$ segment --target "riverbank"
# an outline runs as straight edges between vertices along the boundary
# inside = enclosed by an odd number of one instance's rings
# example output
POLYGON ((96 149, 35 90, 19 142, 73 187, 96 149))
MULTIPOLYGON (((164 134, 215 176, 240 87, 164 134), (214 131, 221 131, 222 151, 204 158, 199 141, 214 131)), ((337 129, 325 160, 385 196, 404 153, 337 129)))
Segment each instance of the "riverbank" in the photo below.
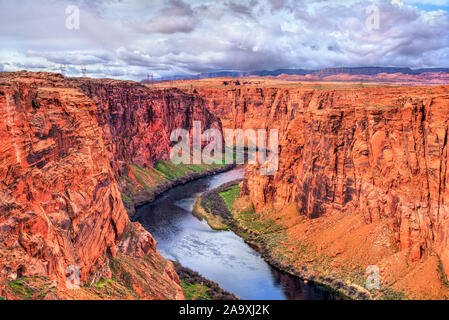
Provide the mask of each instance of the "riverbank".
POLYGON ((209 280, 205 278, 195 271, 183 266, 179 262, 173 261, 174 266, 176 271, 180 279, 182 288, 186 299, 189 300, 240 300, 235 295, 224 290, 215 282, 209 280))
MULTIPOLYGON (((175 187, 153 202, 138 209, 136 216, 137 221, 148 231, 152 234, 158 245, 158 251, 166 258, 180 262, 184 266, 196 271, 203 276, 217 283, 220 287, 244 300, 332 300, 336 298, 334 293, 311 282, 307 283, 296 277, 273 268, 250 246, 240 237, 232 231, 215 231, 204 221, 200 221, 191 213, 198 196, 234 180, 243 178, 246 170, 242 167, 175 187)), ((201 292, 201 287, 194 290, 201 292)))
POLYGON ((205 177, 228 171, 236 167, 236 164, 227 164, 209 165, 205 164, 199 165, 176 165, 166 161, 160 161, 153 167, 149 168, 145 168, 134 165, 128 165, 124 174, 119 180, 119 183, 122 195, 123 202, 130 218, 133 219, 136 213, 137 208, 146 204, 153 202, 158 196, 179 185, 205 177))
MULTIPOLYGON (((152 202, 160 195, 177 186, 202 178, 231 170, 237 165, 232 164, 226 165, 222 164, 214 165, 176 165, 167 161, 160 161, 154 167, 146 168, 135 165, 128 165, 124 175, 119 180, 121 189, 123 202, 130 218, 131 219, 135 218, 136 211, 139 207, 152 202)), ((198 273, 181 265, 180 263, 174 261, 175 270, 180 280, 180 284, 187 300, 239 300, 236 296, 222 289, 218 284, 203 277, 198 273)))
MULTIPOLYGON (((328 288, 344 298, 361 300, 372 299, 370 292, 360 285, 337 277, 333 272, 327 273, 320 273, 315 270, 311 270, 306 264, 299 265, 294 263, 291 257, 297 248, 292 248, 287 244, 288 240, 281 222, 271 220, 255 212, 254 208, 250 202, 240 195, 240 179, 223 185, 215 189, 202 194, 197 200, 194 207, 194 215, 201 219, 205 219, 208 223, 212 221, 211 227, 217 229, 230 229, 261 254, 265 261, 277 269, 307 281, 312 281, 317 284, 328 288)), ((307 259, 312 260, 312 256, 307 259)), ((317 259, 316 255, 313 259, 317 259)))

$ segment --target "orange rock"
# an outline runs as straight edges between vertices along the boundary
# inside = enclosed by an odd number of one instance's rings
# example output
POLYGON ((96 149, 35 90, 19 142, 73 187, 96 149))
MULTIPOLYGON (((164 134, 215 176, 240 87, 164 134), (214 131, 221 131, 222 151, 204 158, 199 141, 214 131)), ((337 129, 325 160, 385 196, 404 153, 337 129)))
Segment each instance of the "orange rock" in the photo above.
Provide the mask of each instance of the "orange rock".
MULTIPOLYGON (((155 242, 151 235, 140 227, 126 246, 123 242, 125 231, 131 224, 123 205, 117 181, 124 163, 135 163, 143 165, 151 165, 166 155, 169 145, 167 136, 172 129, 179 126, 189 128, 193 120, 203 121, 205 129, 214 126, 221 129, 220 122, 210 114, 201 99, 177 90, 150 90, 136 83, 105 80, 82 81, 74 79, 66 79, 56 74, 19 72, 15 73, 0 73, 0 203, 0 264, 2 268, 0 282, 11 277, 54 275, 63 289, 65 285, 66 267, 73 266, 79 268, 82 281, 86 283, 111 276, 111 270, 107 267, 111 258, 118 257, 119 249, 128 255, 133 268, 138 269, 140 262, 146 269, 157 268, 157 262, 148 267, 142 258, 149 255, 153 259, 165 261, 157 252, 155 242)), ((178 278, 170 262, 165 262, 166 266, 161 271, 156 290, 147 290, 142 297, 147 298, 158 296, 174 299, 183 297, 178 278)), ((149 276, 145 283, 139 283, 140 287, 150 288, 155 279, 149 276)))
MULTIPOLYGON (((222 120, 224 128, 277 128, 280 132, 280 159, 278 172, 273 176, 260 176, 258 166, 248 166, 242 189, 243 194, 248 195, 259 212, 267 206, 280 210, 291 202, 297 203, 300 213, 312 219, 339 213, 360 213, 368 224, 378 224, 385 218, 396 236, 399 248, 404 250, 413 248, 413 259, 419 259, 424 250, 431 248, 438 253, 445 271, 449 274, 449 208, 445 200, 449 198, 448 141, 449 105, 448 85, 434 86, 386 86, 381 84, 365 87, 355 83, 322 82, 313 84, 261 79, 241 80, 244 85, 218 85, 223 79, 208 79, 190 83, 222 120)), ((398 75, 378 75, 379 77, 400 79, 427 83, 426 75, 420 79, 405 79, 398 75)), ((447 74, 435 75, 436 83, 447 83, 447 74)), ((169 85, 179 85, 175 82, 169 85)))
POLYGON ((26 266, 25 274, 39 273, 43 270, 48 274, 57 274, 62 278, 68 266, 75 265, 80 269, 82 278, 86 278, 97 270, 99 266, 105 262, 107 247, 119 240, 128 220, 112 170, 106 157, 103 137, 95 116, 95 108, 90 99, 74 89, 42 87, 38 89, 29 84, 20 82, 19 77, 16 84, 6 81, 0 82, 0 104, 3 111, 0 115, 0 132, 2 157, 0 161, 0 178, 3 182, 0 196, 3 200, 1 204, 0 229, 7 231, 0 234, 1 242, 12 243, 17 240, 20 245, 17 249, 28 256, 30 261, 7 261, 1 264, 14 270, 20 262, 26 266))
POLYGON ((151 166, 161 159, 168 160, 171 144, 170 135, 173 130, 178 128, 191 129, 194 121, 201 121, 203 131, 212 128, 221 129, 221 122, 208 109, 204 100, 197 95, 188 93, 175 88, 164 90, 152 89, 131 81, 120 81, 108 79, 67 79, 65 85, 76 88, 92 99, 96 106, 96 118, 103 132, 107 153, 117 177, 121 175, 122 167, 131 164, 137 164, 143 166, 151 166))

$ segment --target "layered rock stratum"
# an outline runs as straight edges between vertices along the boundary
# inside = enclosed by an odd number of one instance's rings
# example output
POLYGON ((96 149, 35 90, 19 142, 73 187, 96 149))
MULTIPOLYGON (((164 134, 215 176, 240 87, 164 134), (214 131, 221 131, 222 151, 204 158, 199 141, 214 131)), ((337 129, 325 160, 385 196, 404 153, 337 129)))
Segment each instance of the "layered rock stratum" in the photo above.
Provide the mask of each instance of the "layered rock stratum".
POLYGON ((186 93, 176 88, 153 90, 137 83, 113 80, 71 79, 66 82, 71 87, 77 88, 90 98, 97 107, 97 118, 99 125, 102 129, 109 157, 115 171, 120 176, 124 167, 131 163, 143 166, 152 166, 160 160, 168 160, 170 148, 173 144, 170 140, 170 135, 175 129, 182 128, 190 130, 193 126, 193 121, 200 121, 203 129, 215 128, 221 131, 221 123, 207 108, 204 100, 198 95, 186 93))
POLYGON ((14 289, 25 284, 33 299, 33 283, 49 289, 39 298, 108 298, 108 294, 88 286, 101 280, 114 279, 111 298, 148 298, 175 299, 183 297, 178 278, 172 264, 164 259, 156 250, 156 241, 139 224, 131 223, 125 210, 117 181, 129 164, 151 166, 161 159, 166 158, 170 143, 169 136, 173 128, 191 128, 193 120, 202 121, 204 127, 220 127, 220 122, 209 113, 201 98, 176 90, 151 90, 137 83, 108 80, 66 79, 54 73, 0 73, 0 150, 0 264, 2 268, 0 279, 1 296, 9 298, 25 298, 14 289), (68 290, 65 282, 72 265, 80 270, 82 290, 68 290))
POLYGON ((271 221, 285 232, 286 240, 276 245, 279 250, 284 248, 291 268, 340 277, 364 286, 366 266, 374 265, 380 268, 382 289, 394 290, 413 298, 445 298, 449 293, 447 275, 449 271, 448 214, 446 199, 448 195, 447 147, 449 85, 430 86, 416 81, 414 86, 335 81, 321 82, 300 82, 268 79, 230 78, 173 82, 148 85, 112 80, 66 79, 58 74, 0 73, 1 138, 0 175, 0 263, 3 267, 0 276, 1 296, 11 298, 62 298, 135 298, 174 299, 183 297, 173 265, 158 254, 155 240, 140 225, 130 222, 122 201, 124 191, 148 188, 146 179, 156 179, 149 168, 168 156, 170 131, 179 126, 190 130, 194 120, 201 121, 203 128, 279 129, 279 170, 274 176, 261 176, 257 166, 248 166, 242 189, 242 198, 255 208, 261 221, 271 221), (79 266, 83 287, 79 290, 66 290, 67 266, 79 266), (33 285, 45 289, 33 291, 33 285))
MULTIPOLYGON (((409 297, 442 298, 447 294, 447 275, 449 271, 449 211, 447 202, 449 181, 448 152, 449 86, 391 86, 384 84, 372 84, 365 86, 359 83, 314 82, 304 83, 245 78, 247 79, 212 79, 193 82, 180 81, 169 83, 186 90, 195 91, 209 101, 209 106, 222 120, 224 128, 278 128, 280 133, 279 152, 279 169, 274 176, 261 176, 258 166, 248 166, 242 192, 266 218, 286 227, 291 251, 298 249, 299 243, 311 249, 317 256, 330 258, 331 270, 347 269, 352 276, 355 269, 363 270, 370 265, 379 266, 384 286, 409 293, 409 297)), ((299 268, 305 265, 313 268, 315 261, 309 257, 298 258, 301 254, 292 254, 299 268)))

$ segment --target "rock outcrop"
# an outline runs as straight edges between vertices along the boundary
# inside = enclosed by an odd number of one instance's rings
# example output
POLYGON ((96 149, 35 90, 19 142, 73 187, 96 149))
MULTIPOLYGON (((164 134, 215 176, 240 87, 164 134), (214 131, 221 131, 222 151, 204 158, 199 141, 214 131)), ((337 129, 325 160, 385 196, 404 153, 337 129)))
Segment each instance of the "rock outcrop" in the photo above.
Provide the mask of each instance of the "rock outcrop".
MULTIPOLYGON (((449 185, 448 158, 449 95, 448 86, 396 87, 382 86, 364 87, 357 84, 297 84, 291 83, 290 87, 278 86, 273 82, 241 86, 243 79, 237 84, 223 85, 219 88, 198 84, 193 88, 209 101, 210 107, 222 120, 224 128, 278 128, 280 132, 280 159, 278 172, 272 176, 261 176, 257 166, 248 166, 243 187, 243 194, 247 195, 258 211, 269 211, 272 218, 282 222, 278 213, 291 204, 295 204, 300 214, 311 219, 321 218, 325 226, 326 217, 348 213, 359 214, 367 225, 386 224, 393 233, 399 252, 407 252, 407 263, 415 262, 432 252, 437 254, 442 266, 442 271, 449 275, 449 211, 447 202, 449 185)), ((295 237, 292 230, 289 237, 295 237)), ((392 254, 390 246, 387 254, 392 254)), ((366 234, 366 240, 372 235, 366 234)))
MULTIPOLYGON (((77 297, 64 289, 67 267, 74 266, 80 269, 81 284, 87 284, 111 277, 113 272, 124 275, 134 297, 173 299, 184 297, 172 264, 158 254, 155 239, 140 226, 131 223, 124 208, 117 180, 128 163, 150 166, 166 156, 170 145, 169 134, 175 128, 191 129, 193 120, 202 121, 203 127, 221 128, 220 122, 209 113, 201 98, 176 90, 151 90, 137 83, 108 80, 69 80, 53 73, 0 73, 0 135, 2 139, 0 162, 0 263, 2 267, 0 279, 3 284, 24 277, 50 277, 61 284, 55 297, 77 297), (148 278, 140 278, 133 275, 148 273, 148 278)), ((4 295, 14 298, 7 289, 4 295)))
POLYGON ((0 94, 0 104, 2 108, 0 127, 2 140, 0 174, 2 187, 1 192, 0 220, 1 228, 0 241, 4 251, 2 270, 7 273, 24 274, 54 274, 61 277, 65 274, 67 266, 74 265, 79 268, 83 279, 89 278, 106 264, 107 251, 113 251, 125 228, 127 221, 120 194, 107 158, 101 131, 95 118, 96 108, 88 98, 74 89, 35 87, 19 81, 15 82, 2 82, 0 94), (11 256, 6 249, 16 249, 11 256))
POLYGON ((123 171, 123 167, 130 163, 142 166, 153 166, 159 159, 168 160, 170 147, 174 144, 170 141, 170 134, 174 129, 182 128, 190 130, 193 126, 193 121, 200 121, 204 130, 211 128, 221 129, 221 123, 207 108, 204 100, 197 95, 187 93, 178 89, 151 89, 137 83, 103 79, 99 80, 89 79, 78 80, 71 79, 66 81, 69 86, 77 88, 90 97, 97 107, 97 116, 98 122, 103 131, 106 147, 114 170, 119 176, 123 171))
MULTIPOLYGON (((448 196, 448 161, 447 138, 449 114, 449 97, 446 87, 422 88, 384 88, 377 91, 370 89, 327 91, 319 94, 315 93, 308 103, 303 105, 299 114, 290 122, 280 142, 280 157, 279 170, 274 176, 262 177, 253 166, 246 176, 246 190, 255 206, 259 208, 272 203, 276 209, 296 201, 300 212, 310 218, 315 218, 338 211, 359 211, 364 215, 367 223, 375 223, 383 218, 391 218, 391 227, 396 233, 400 249, 412 248, 412 256, 418 259, 427 248, 435 249, 441 257, 445 271, 449 272, 448 208, 445 200, 448 196)), ((304 97, 311 96, 305 91, 304 97)))

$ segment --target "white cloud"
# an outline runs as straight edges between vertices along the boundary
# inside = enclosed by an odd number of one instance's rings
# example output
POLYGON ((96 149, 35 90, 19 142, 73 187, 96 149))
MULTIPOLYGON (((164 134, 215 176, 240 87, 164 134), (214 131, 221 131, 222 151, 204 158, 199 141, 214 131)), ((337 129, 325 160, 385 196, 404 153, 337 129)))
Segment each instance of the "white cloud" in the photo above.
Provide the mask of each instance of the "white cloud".
POLYGON ((369 30, 366 26, 366 8, 374 2, 370 0, 327 1, 321 0, 308 1, 280 0, 225 0, 221 1, 203 0, 155 0, 150 3, 143 0, 85 0, 69 1, 81 7, 81 30, 75 31, 65 29, 65 7, 70 2, 47 0, 38 1, 23 0, 20 6, 12 1, 0 0, 0 19, 2 26, 0 33, 0 63, 10 63, 3 69, 14 70, 23 68, 57 70, 60 64, 69 65, 68 74, 79 75, 81 66, 87 66, 89 75, 139 79, 151 71, 157 76, 183 72, 190 73, 224 69, 243 70, 290 68, 314 68, 340 66, 384 65, 417 67, 428 66, 448 66, 449 46, 449 16, 446 10, 430 11, 421 10, 419 5, 430 4, 440 6, 448 5, 449 0, 403 0, 401 5, 390 0, 374 0, 380 11, 380 25, 378 30, 369 30))

